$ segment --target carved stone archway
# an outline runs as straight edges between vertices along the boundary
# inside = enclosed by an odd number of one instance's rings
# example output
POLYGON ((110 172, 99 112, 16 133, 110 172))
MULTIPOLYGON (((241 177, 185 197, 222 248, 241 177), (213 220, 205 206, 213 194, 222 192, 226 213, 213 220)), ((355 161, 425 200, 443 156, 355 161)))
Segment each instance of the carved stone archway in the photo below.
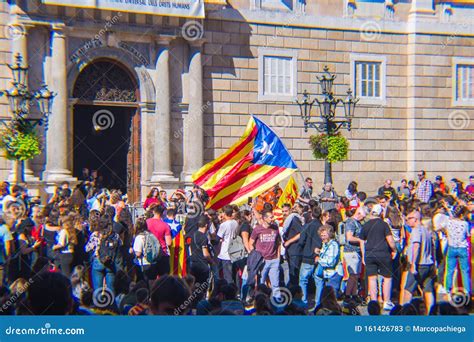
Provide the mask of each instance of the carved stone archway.
POLYGON ((72 88, 72 96, 75 100, 73 112, 73 146, 74 170, 75 176, 80 177, 80 168, 84 167, 84 163, 92 164, 95 168, 99 168, 104 176, 103 185, 112 188, 117 188, 127 192, 130 201, 140 200, 140 171, 141 137, 140 133, 141 119, 138 105, 139 97, 138 84, 133 74, 124 66, 115 60, 107 58, 99 58, 85 66, 78 75, 72 88), (88 158, 85 163, 84 154, 89 154, 88 158))

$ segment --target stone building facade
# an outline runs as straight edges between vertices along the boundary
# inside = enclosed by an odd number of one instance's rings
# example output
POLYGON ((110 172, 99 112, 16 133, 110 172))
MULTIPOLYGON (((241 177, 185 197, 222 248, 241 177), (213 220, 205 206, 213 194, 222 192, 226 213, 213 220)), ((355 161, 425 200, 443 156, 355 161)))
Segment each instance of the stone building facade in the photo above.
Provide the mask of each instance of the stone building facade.
MULTIPOLYGON (((97 169, 138 200, 153 185, 159 184, 170 189, 190 182, 190 174, 231 146, 242 133, 250 114, 258 115, 281 136, 304 176, 312 176, 318 188, 322 185, 324 163, 313 159, 308 142, 311 131, 305 133, 294 99, 306 89, 313 95, 321 94, 316 78, 326 64, 336 76, 335 92, 342 97, 350 86, 360 99, 350 132, 342 132, 350 141, 349 160, 332 165, 335 188, 342 192, 351 180, 356 180, 361 190, 372 192, 386 179, 414 178, 417 169, 425 169, 430 177, 439 174, 466 180, 474 168, 474 1, 399 0, 218 0, 204 1, 205 14, 202 18, 47 4, 38 0, 0 3, 0 89, 8 88, 11 80, 7 65, 18 52, 27 58, 30 67, 29 86, 37 89, 43 80, 58 94, 55 99, 42 155, 27 163, 27 180, 40 186, 80 178, 82 167, 97 169)), ((11 177, 11 163, 2 158, 0 178, 11 177)), ((10 111, 4 96, 0 103, 3 118, 10 111)))

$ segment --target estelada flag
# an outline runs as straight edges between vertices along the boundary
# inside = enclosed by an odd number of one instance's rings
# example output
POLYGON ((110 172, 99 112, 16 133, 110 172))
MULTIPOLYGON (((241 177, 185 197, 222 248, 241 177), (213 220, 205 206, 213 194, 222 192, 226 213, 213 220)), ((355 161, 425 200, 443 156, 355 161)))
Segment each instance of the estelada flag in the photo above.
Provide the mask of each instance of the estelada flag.
POLYGON ((284 205, 283 204, 287 203, 291 205, 292 206, 294 205, 298 197, 298 188, 293 176, 291 176, 288 181, 282 195, 279 200, 276 206, 280 208, 284 205))
POLYGON ((170 248, 170 274, 178 276, 183 277, 187 274, 186 263, 187 254, 184 236, 182 229, 173 239, 170 248))
POLYGON ((209 197, 207 208, 219 209, 226 205, 231 204, 241 205, 247 202, 248 198, 257 196, 289 176, 296 171, 297 167, 290 154, 280 139, 267 125, 253 115, 249 121, 245 131, 240 140, 218 158, 204 166, 192 176, 193 182, 205 190, 209 197))

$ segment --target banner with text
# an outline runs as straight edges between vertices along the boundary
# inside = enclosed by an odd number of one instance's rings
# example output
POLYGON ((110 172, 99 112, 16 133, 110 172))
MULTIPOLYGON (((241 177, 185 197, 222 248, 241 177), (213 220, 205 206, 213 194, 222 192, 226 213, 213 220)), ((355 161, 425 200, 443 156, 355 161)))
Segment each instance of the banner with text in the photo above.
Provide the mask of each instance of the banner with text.
POLYGON ((204 18, 204 0, 43 0, 44 4, 50 5, 69 6, 81 8, 91 8, 107 10, 160 15, 199 18, 204 18))

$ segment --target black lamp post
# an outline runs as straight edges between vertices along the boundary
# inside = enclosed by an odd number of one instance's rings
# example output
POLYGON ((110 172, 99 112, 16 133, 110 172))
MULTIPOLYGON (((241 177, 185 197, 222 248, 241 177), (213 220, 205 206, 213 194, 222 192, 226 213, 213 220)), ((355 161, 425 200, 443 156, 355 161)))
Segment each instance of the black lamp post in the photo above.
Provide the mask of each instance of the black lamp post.
MULTIPOLYGON (((13 77, 12 88, 7 90, 0 91, 0 96, 5 94, 9 101, 10 109, 13 114, 11 118, 0 118, 0 122, 11 132, 21 132, 27 129, 34 129, 36 126, 45 124, 45 131, 47 130, 48 120, 51 111, 53 99, 55 94, 48 89, 46 84, 43 84, 40 89, 35 92, 30 92, 27 83, 27 78, 28 66, 24 64, 21 54, 15 54, 15 64, 9 65, 13 77), (38 105, 41 116, 38 118, 29 118, 31 102, 35 101, 38 105)), ((16 160, 16 183, 24 182, 24 169, 22 160, 16 160)))
MULTIPOLYGON (((356 105, 359 99, 354 98, 350 89, 347 92, 347 97, 344 99, 334 97, 333 89, 333 85, 336 75, 330 74, 327 66, 325 66, 322 76, 317 78, 320 83, 323 97, 321 101, 316 98, 313 100, 305 89, 302 100, 297 99, 296 102, 299 105, 301 118, 303 119, 305 132, 307 132, 309 127, 316 129, 318 132, 325 133, 329 136, 335 134, 343 127, 350 131, 356 105), (340 119, 336 119, 336 111, 339 104, 342 104, 344 111, 344 118, 340 119), (319 108, 319 114, 320 120, 314 120, 312 109, 316 103, 319 108)), ((331 164, 327 159, 325 162, 325 183, 332 183, 331 164)))

